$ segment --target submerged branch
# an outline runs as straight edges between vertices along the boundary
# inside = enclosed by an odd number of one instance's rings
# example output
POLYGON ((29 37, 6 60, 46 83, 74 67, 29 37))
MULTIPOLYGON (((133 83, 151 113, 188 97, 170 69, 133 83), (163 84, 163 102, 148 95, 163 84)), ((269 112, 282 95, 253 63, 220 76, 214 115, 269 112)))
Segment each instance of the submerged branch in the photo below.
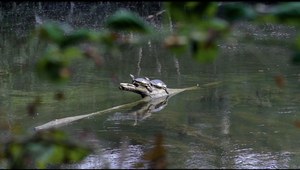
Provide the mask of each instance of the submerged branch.
MULTIPOLYGON (((121 105, 116 106, 114 107, 99 111, 83 115, 73 116, 68 117, 64 118, 58 119, 53 120, 45 124, 35 127, 34 130, 38 131, 62 126, 75 121, 92 116, 101 114, 113 111, 118 109, 122 109, 127 108, 134 106, 143 102, 148 102, 156 99, 153 99, 149 97, 145 97, 137 101, 121 105)), ((197 86, 187 87, 189 88, 175 89, 169 89, 170 94, 169 97, 171 97, 179 93, 184 91, 191 90, 202 89, 198 84, 197 86)), ((205 87, 218 85, 221 82, 214 82, 216 83, 211 83, 203 85, 201 86, 205 87)))
POLYGON ((37 131, 39 130, 43 130, 51 128, 58 127, 62 126, 77 120, 92 116, 99 114, 106 113, 114 110, 121 109, 133 106, 137 104, 147 100, 148 99, 143 99, 133 102, 117 106, 107 109, 91 113, 83 115, 74 116, 58 119, 53 120, 45 124, 36 127, 33 129, 37 131))

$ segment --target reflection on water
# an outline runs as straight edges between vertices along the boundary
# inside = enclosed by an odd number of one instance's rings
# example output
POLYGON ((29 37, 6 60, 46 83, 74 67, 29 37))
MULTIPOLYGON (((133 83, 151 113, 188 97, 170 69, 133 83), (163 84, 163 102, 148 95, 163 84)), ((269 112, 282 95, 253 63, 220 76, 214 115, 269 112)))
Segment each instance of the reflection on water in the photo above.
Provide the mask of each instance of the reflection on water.
POLYGON ((134 124, 134 126, 138 124, 138 121, 142 121, 147 118, 151 116, 152 113, 158 112, 164 109, 167 105, 168 100, 168 96, 164 97, 162 97, 148 101, 143 102, 133 107, 132 108, 132 109, 123 113, 119 112, 117 112, 108 118, 107 121, 112 121, 117 122, 115 121, 130 120, 135 120, 133 126, 134 124))
POLYGON ((263 153, 265 152, 257 152, 255 151, 251 148, 248 148, 244 149, 239 149, 235 150, 235 154, 236 156, 234 158, 235 166, 233 166, 233 168, 240 169, 240 168, 247 169, 282 169, 289 168, 289 162, 291 159, 292 154, 289 152, 278 152, 274 153, 270 152, 263 153))
MULTIPOLYGON (((142 162, 141 157, 143 154, 142 145, 130 145, 125 148, 120 148, 122 149, 116 148, 109 148, 102 150, 97 154, 93 154, 87 157, 82 163, 78 164, 71 165, 65 166, 62 168, 71 169, 95 169, 93 168, 100 169, 107 169, 105 168, 114 169, 120 169, 118 168, 126 169, 130 169, 140 162, 142 162)), ((147 168, 145 167, 140 167, 143 168, 147 168)))
MULTIPOLYGON (((1 53, 0 70, 0 114, 1 142, 14 135, 19 136, 31 133, 33 128, 51 120, 90 113, 139 100, 139 95, 118 90, 119 82, 128 82, 130 73, 136 75, 162 79, 171 88, 179 88, 219 81, 223 82, 220 86, 178 94, 170 99, 140 104, 130 110, 125 109, 111 112, 76 121, 61 128, 74 136, 83 143, 87 143, 94 147, 96 151, 79 164, 62 166, 68 168, 133 168, 135 164, 141 161, 141 156, 152 146, 153 136, 160 132, 165 136, 164 144, 168 153, 168 168, 175 168, 299 168, 300 155, 299 148, 299 129, 293 123, 300 120, 299 67, 291 65, 289 57, 292 53, 290 45, 299 29, 293 27, 280 25, 239 23, 233 27, 233 32, 226 41, 219 43, 220 55, 213 64, 201 64, 196 62, 187 54, 175 56, 162 48, 161 44, 152 41, 139 47, 130 47, 118 56, 104 56, 105 65, 97 70, 92 63, 87 61, 75 63, 73 68, 74 74, 70 83, 59 87, 40 80, 34 74, 34 63, 44 49, 44 44, 35 39, 27 43, 28 38, 35 25, 48 19, 68 22, 75 27, 89 27, 93 29, 101 29, 101 24, 106 17, 119 7, 109 2, 101 3, 97 6, 76 2, 49 9, 45 6, 36 5, 33 9, 26 5, 11 7, 14 11, 2 12, 0 31, 0 49, 1 53), (33 118, 26 115, 26 105, 40 95, 42 105, 37 108, 38 115, 33 118), (275 77, 282 74, 286 86, 280 88, 276 85, 275 77), (54 99, 54 94, 58 89, 64 92, 64 100, 58 101, 54 99), (93 136, 77 137, 84 130, 89 131, 93 136), (97 15, 105 10, 105 15, 97 15)), ((141 7, 138 11, 145 17, 160 10, 160 5, 153 5, 153 9, 143 10, 141 7)), ((156 28, 160 29, 159 19, 155 20, 156 28)))

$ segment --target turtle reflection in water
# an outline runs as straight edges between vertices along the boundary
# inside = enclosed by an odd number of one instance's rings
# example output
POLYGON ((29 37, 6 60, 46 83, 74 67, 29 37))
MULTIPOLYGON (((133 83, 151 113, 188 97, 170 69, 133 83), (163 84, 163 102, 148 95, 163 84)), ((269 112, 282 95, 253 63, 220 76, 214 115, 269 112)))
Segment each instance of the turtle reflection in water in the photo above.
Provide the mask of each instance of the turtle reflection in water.
POLYGON ((158 112, 164 109, 167 105, 169 96, 164 96, 166 97, 162 97, 140 103, 134 106, 129 110, 123 113, 117 112, 114 116, 109 119, 112 120, 130 120, 134 119, 134 123, 133 125, 135 126, 140 122, 146 119, 152 115, 152 113, 158 112))

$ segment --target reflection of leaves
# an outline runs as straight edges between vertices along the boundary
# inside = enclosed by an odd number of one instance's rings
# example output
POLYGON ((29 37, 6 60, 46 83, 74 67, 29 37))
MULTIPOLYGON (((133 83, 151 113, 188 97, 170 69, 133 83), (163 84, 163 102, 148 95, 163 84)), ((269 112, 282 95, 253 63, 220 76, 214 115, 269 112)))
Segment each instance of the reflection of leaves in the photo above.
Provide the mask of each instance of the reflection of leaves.
POLYGON ((294 125, 298 128, 300 128, 300 120, 295 120, 294 123, 294 125))
POLYGON ((77 162, 81 160, 89 154, 91 150, 85 147, 80 146, 70 142, 65 134, 61 131, 54 130, 50 130, 36 133, 36 134, 28 139, 20 141, 12 141, 8 142, 5 146, 5 158, 8 160, 9 168, 46 168, 50 165, 58 165, 64 163, 73 163, 77 162))
POLYGON ((57 100, 64 100, 65 98, 64 92, 63 91, 59 91, 54 94, 54 99, 57 100))
POLYGON ((285 86, 285 79, 283 75, 276 75, 275 77, 274 75, 275 82, 277 86, 277 87, 282 88, 285 86))
POLYGON ((38 96, 37 96, 34 101, 30 103, 27 105, 27 109, 28 115, 33 117, 36 116, 37 112, 37 108, 41 103, 41 98, 38 96))
POLYGON ((144 154, 143 159, 149 161, 150 163, 150 169, 166 169, 167 165, 166 154, 166 150, 163 145, 163 135, 161 134, 157 134, 159 135, 156 135, 154 146, 151 150, 144 154))
POLYGON ((106 25, 108 28, 120 31, 130 31, 144 33, 149 33, 151 29, 150 30, 150 26, 145 23, 140 17, 129 11, 123 10, 119 10, 121 11, 118 11, 107 20, 106 25))

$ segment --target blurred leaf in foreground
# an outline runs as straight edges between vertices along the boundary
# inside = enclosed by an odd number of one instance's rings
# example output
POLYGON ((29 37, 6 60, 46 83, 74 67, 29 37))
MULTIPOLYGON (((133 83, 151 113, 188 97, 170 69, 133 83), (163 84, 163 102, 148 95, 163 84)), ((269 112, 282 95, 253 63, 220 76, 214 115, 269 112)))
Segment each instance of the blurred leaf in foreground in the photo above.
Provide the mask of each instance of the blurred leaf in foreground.
POLYGON ((151 28, 144 20, 135 14, 129 11, 125 10, 120 10, 115 13, 115 14, 108 18, 108 19, 106 22, 106 26, 111 29, 113 29, 119 31, 124 31, 144 33, 150 33, 152 29, 151 28))
POLYGON ((27 139, 21 140, 13 140, 5 144, 4 152, 5 151, 4 157, 8 160, 8 168, 14 169, 15 168, 35 168, 42 169, 51 167, 56 166, 63 163, 75 163, 82 160, 84 158, 90 153, 91 153, 91 149, 71 142, 70 141, 64 132, 56 130, 51 130, 45 131, 38 132, 31 137, 27 139))
POLYGON ((39 76, 45 78, 54 82, 63 82, 69 79, 70 75, 70 72, 68 67, 69 61, 65 58, 62 55, 60 50, 54 47, 49 47, 51 48, 48 48, 45 54, 45 55, 40 58, 39 59, 36 65, 37 73, 39 76))
POLYGON ((255 11, 252 6, 243 2, 224 2, 224 4, 220 5, 219 8, 219 13, 220 17, 224 18, 229 21, 232 22, 239 20, 254 20, 257 15, 255 11))
POLYGON ((60 44, 64 38, 65 32, 61 26, 57 24, 51 23, 45 23, 47 24, 43 24, 38 30, 38 34, 41 39, 49 41, 55 43, 60 44))
POLYGON ((218 33, 212 30, 206 33, 200 32, 193 32, 191 38, 190 43, 192 55, 193 58, 200 62, 205 63, 213 62, 214 60, 217 56, 219 52, 215 39, 216 39, 218 33))
POLYGON ((213 17, 215 14, 217 9, 217 5, 216 3, 208 2, 169 2, 165 3, 167 9, 171 17, 171 19, 179 23, 190 24, 192 23, 190 22, 201 22, 201 20, 205 17, 213 17))
POLYGON ((164 41, 164 47, 165 47, 176 53, 181 53, 185 51, 186 51, 187 44, 187 40, 186 36, 182 36, 172 35, 167 37, 166 37, 164 41))
POLYGON ((59 44, 60 47, 63 48, 64 48, 71 45, 75 45, 79 43, 84 43, 82 42, 87 41, 94 37, 93 36, 91 31, 84 29, 80 29, 82 30, 78 30, 66 35, 59 44))
POLYGON ((300 36, 298 36, 295 43, 295 46, 292 57, 291 61, 292 59, 292 64, 298 65, 299 63, 300 65, 300 36))
POLYGON ((278 21, 285 22, 291 22, 297 24, 295 23, 299 23, 300 15, 300 2, 289 2, 285 3, 282 3, 274 7, 272 11, 274 12, 272 14, 280 20, 278 21))
POLYGON ((300 63, 300 50, 295 50, 292 56, 292 63, 296 65, 299 65, 300 63))

